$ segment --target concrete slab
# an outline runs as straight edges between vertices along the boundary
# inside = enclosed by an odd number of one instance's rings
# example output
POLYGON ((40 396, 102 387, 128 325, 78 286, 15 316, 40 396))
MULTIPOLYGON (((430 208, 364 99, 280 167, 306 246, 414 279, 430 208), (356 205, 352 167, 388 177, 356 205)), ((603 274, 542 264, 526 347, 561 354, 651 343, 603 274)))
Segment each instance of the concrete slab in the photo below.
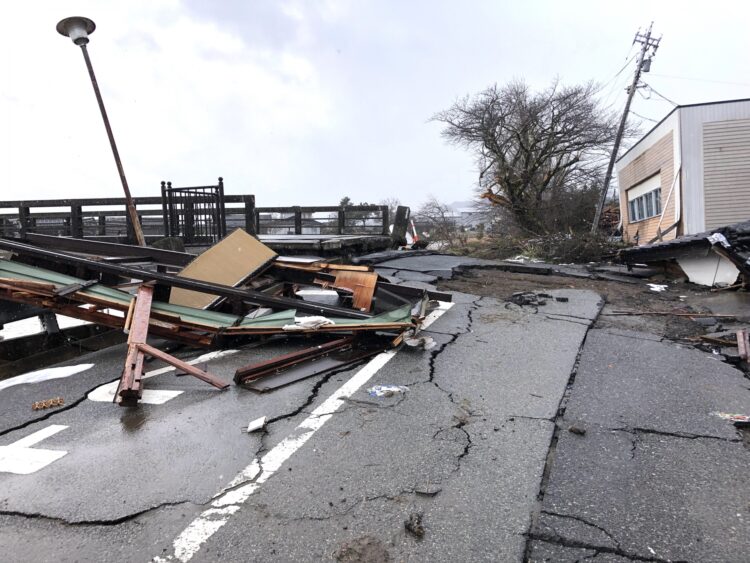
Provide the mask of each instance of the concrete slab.
POLYGON ((544 499, 543 511, 557 516, 541 523, 534 536, 574 545, 614 549, 618 555, 664 561, 743 561, 750 550, 750 538, 746 532, 750 515, 747 499, 750 495, 750 488, 745 477, 750 451, 738 442, 703 438, 691 439, 660 435, 619 432, 598 426, 589 427, 584 437, 564 431, 560 433, 553 469, 544 499))
POLYGON ((750 412, 750 384, 740 371, 696 349, 682 347, 670 342, 653 341, 645 332, 637 341, 638 333, 632 333, 625 336, 602 330, 590 330, 581 358, 575 385, 566 416, 582 424, 597 424, 612 428, 623 427, 652 429, 665 432, 712 436, 728 439, 736 438, 735 427, 711 413, 718 412, 750 412))
POLYGON ((539 307, 537 312, 530 308, 484 299, 472 313, 472 322, 467 332, 458 338, 459 346, 447 348, 435 360, 435 381, 457 400, 465 401, 470 410, 478 412, 501 412, 508 417, 512 416, 553 419, 569 378, 562 375, 573 371, 580 344, 588 331, 588 321, 567 322, 565 314, 588 310, 591 316, 600 301, 599 296, 591 292, 567 292, 572 299, 567 303, 556 303, 560 323, 551 322, 543 312, 547 306, 539 307), (468 377, 455 378, 456 373, 467 373, 468 377))

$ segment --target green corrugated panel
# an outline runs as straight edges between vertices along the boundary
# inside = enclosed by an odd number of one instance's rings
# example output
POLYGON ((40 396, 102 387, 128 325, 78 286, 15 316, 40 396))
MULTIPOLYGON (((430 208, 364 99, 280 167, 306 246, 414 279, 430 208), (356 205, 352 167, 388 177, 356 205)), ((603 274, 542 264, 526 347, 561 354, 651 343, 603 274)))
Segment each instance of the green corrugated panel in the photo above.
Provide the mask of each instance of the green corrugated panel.
POLYGON ((391 323, 411 323, 411 310, 412 306, 408 304, 398 308, 367 319, 329 318, 337 325, 344 326, 391 323))
MULTIPOLYGON (((0 260, 0 277, 4 277, 53 284, 59 287, 83 282, 84 280, 39 268, 5 260, 0 260)), ((201 324, 217 328, 233 326, 238 320, 237 316, 154 301, 152 305, 152 310, 177 315, 185 321, 195 324, 201 324)), ((116 302, 127 307, 134 296, 127 292, 112 288, 102 284, 96 284, 81 292, 87 295, 116 302)))

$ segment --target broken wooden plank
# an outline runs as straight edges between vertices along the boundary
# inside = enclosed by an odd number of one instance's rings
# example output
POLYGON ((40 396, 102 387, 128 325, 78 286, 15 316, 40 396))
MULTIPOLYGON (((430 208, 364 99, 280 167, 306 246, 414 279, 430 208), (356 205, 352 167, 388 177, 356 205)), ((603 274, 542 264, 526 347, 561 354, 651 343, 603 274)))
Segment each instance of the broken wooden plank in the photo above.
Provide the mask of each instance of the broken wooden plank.
POLYGON ((737 345, 740 357, 747 362, 750 355, 750 336, 747 331, 748 330, 743 329, 736 332, 737 340, 737 345))
POLYGON ((191 375, 219 389, 225 389, 229 387, 229 383, 227 383, 215 376, 181 360, 147 344, 138 344, 139 350, 148 355, 156 358, 180 370, 189 375, 191 375))
POLYGON ((613 312, 603 314, 606 316, 625 315, 661 315, 685 317, 706 318, 736 318, 736 315, 724 314, 702 313, 673 312, 671 311, 611 311, 613 312))
POLYGON ((114 402, 124 406, 136 404, 142 395, 142 381, 144 359, 143 352, 139 349, 139 345, 145 343, 148 336, 148 331, 151 307, 153 299, 153 287, 145 284, 139 287, 132 310, 128 334, 128 348, 125 363, 114 399, 114 402))
POLYGON ((332 285, 336 288, 348 289, 353 292, 353 307, 362 311, 370 312, 372 300, 377 282, 378 276, 375 272, 358 272, 343 270, 339 270, 335 272, 336 279, 332 285))

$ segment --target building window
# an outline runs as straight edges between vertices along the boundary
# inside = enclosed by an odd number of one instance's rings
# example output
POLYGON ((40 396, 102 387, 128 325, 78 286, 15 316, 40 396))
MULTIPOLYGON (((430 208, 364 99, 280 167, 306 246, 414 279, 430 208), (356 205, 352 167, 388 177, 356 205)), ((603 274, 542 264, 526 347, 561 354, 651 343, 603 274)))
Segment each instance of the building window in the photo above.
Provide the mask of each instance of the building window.
POLYGON ((629 201, 629 208, 630 222, 635 222, 647 219, 661 214, 661 188, 656 188, 637 197, 629 201))

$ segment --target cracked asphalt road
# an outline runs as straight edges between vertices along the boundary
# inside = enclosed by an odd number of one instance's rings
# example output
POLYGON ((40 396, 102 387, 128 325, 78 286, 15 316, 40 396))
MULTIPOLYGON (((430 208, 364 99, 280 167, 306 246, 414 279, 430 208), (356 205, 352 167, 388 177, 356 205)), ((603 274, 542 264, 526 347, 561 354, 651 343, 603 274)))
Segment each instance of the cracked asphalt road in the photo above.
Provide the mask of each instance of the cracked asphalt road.
POLYGON ((748 412, 750 408, 750 384, 741 372, 705 353, 656 338, 651 334, 604 328, 589 331, 570 396, 559 424, 559 436, 543 493, 542 508, 530 535, 528 558, 531 562, 588 561, 643 561, 746 562, 750 551, 750 485, 746 477, 750 452, 736 428, 714 414, 720 412, 748 412), (571 425, 586 431, 584 435, 568 432, 571 425))
MULTIPOLYGON (((543 307, 517 306, 491 298, 454 293, 455 305, 425 331, 438 343, 430 352, 402 349, 355 392, 344 399, 336 412, 191 553, 193 561, 387 561, 552 561, 590 558, 600 561, 680 558, 697 545, 684 522, 708 527, 713 518, 724 524, 743 503, 724 491, 701 491, 700 480, 718 479, 700 471, 695 460, 705 460, 722 479, 742 480, 741 443, 723 421, 699 418, 706 408, 729 410, 742 408, 741 375, 711 359, 721 381, 705 380, 705 355, 685 356, 657 338, 590 329, 604 303, 595 292, 577 290, 545 291, 569 301, 548 300, 543 307), (664 396, 680 386, 679 377, 703 383, 695 393, 681 392, 682 413, 672 416, 664 396), (664 492, 678 477, 694 484, 690 498, 670 513, 670 495, 664 492), (405 385, 408 392, 385 398, 371 397, 365 389, 376 384, 405 385), (639 394, 655 362, 671 374, 639 394), (425 531, 421 537, 407 531, 404 522, 418 514, 425 531), (643 537, 662 519, 672 523, 654 542, 643 537), (622 382, 622 374, 637 361, 639 379, 622 382), (563 431, 573 423, 587 428, 585 437, 563 431), (628 355, 634 341, 647 352, 628 355), (668 546, 675 536, 688 547, 668 546), (723 396, 714 390, 731 382, 723 396)), ((86 398, 93 389, 118 377, 124 350, 120 346, 76 359, 95 366, 70 378, 12 387, 0 392, 0 447, 10 444, 52 424, 68 427, 34 447, 68 451, 64 457, 31 475, 0 474, 0 543, 9 561, 148 561, 155 557, 179 559, 174 543, 253 460, 272 454, 339 389, 358 374, 360 368, 308 379, 261 396, 234 386, 222 393, 194 379, 167 373, 148 379, 146 388, 184 391, 165 404, 126 409, 86 398), (65 407, 40 413, 29 410, 32 401, 60 395, 66 398, 65 407), (265 414, 270 421, 266 432, 248 435, 242 431, 249 421, 265 414)), ((456 268, 490 263, 428 255, 381 264, 396 282, 419 286, 450 276, 456 268)), ((236 366, 290 351, 288 344, 273 343, 257 348, 248 347, 209 362, 210 371, 229 381, 236 366)), ((734 533, 703 534, 704 554, 737 555, 746 521, 732 521, 734 533)), ((234 491, 257 477, 251 470, 232 485, 234 491)))

